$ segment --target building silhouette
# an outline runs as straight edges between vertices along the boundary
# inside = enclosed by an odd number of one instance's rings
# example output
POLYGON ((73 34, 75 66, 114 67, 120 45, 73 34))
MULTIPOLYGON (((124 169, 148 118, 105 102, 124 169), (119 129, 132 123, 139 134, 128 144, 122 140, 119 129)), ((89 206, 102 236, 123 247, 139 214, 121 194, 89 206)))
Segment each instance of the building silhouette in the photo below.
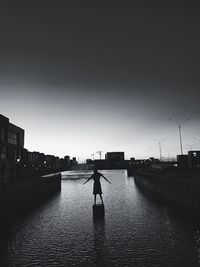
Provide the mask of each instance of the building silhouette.
POLYGON ((24 130, 17 126, 11 123, 10 122, 8 118, 0 114, 0 179, 3 180, 7 180, 15 177, 16 175, 16 163, 20 161, 23 154, 24 144, 24 130))
POLYGON ((74 157, 71 161, 69 155, 64 158, 60 158, 53 155, 46 155, 43 153, 36 151, 31 152, 24 148, 24 139, 25 131, 19 127, 11 123, 8 118, 0 114, 0 181, 12 180, 19 179, 27 179, 33 177, 37 177, 46 174, 58 172, 69 169, 77 163, 74 157))
POLYGON ((107 152, 105 157, 108 162, 112 163, 116 163, 123 162, 124 160, 124 152, 107 152))
POLYGON ((194 168, 200 168, 200 151, 196 151, 197 150, 193 151, 188 151, 188 163, 189 167, 194 168))

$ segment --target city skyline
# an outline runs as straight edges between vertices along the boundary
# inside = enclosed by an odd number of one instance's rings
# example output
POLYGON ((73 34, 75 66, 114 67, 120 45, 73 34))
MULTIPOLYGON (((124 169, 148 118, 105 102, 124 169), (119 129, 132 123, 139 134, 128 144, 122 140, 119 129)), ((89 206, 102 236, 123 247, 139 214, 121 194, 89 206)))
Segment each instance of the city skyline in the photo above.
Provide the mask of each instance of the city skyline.
MULTIPOLYGON (((163 157, 174 156, 180 153, 178 128, 168 118, 180 121, 191 118, 182 128, 183 146, 183 153, 188 150, 187 146, 193 145, 195 137, 200 136, 199 120, 200 116, 199 101, 199 51, 200 39, 198 31, 200 25, 198 9, 198 3, 191 4, 183 0, 180 6, 177 0, 167 4, 161 3, 152 3, 137 1, 133 3, 122 3, 122 1, 111 1, 95 3, 91 1, 62 3, 54 5, 50 0, 47 6, 43 3, 20 1, 14 4, 4 3, 0 11, 1 28, 0 58, 0 113, 11 119, 9 120, 26 130, 25 145, 31 151, 38 151, 62 157, 67 154, 81 158, 92 158, 91 154, 100 150, 104 153, 108 151, 124 151, 127 158, 134 157, 138 158, 159 157, 159 149, 154 139, 160 140, 166 138, 162 150, 163 157)), ((200 146, 196 140, 196 148, 200 146)))

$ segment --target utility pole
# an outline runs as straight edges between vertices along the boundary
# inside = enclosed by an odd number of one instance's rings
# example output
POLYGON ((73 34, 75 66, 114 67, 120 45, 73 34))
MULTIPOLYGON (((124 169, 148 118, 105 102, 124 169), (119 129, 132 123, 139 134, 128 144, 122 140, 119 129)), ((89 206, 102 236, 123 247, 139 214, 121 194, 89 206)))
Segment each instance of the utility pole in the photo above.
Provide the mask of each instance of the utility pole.
POLYGON ((191 119, 189 118, 181 122, 176 121, 170 118, 169 120, 173 122, 178 125, 179 133, 180 143, 180 147, 181 155, 183 155, 183 151, 182 140, 181 125, 185 123, 191 119))
POLYGON ((102 151, 98 151, 95 153, 98 153, 100 157, 100 161, 101 159, 102 151))
POLYGON ((165 138, 160 140, 158 140, 154 138, 154 141, 158 142, 159 148, 160 160, 162 160, 162 155, 161 142, 165 141, 166 139, 165 138))

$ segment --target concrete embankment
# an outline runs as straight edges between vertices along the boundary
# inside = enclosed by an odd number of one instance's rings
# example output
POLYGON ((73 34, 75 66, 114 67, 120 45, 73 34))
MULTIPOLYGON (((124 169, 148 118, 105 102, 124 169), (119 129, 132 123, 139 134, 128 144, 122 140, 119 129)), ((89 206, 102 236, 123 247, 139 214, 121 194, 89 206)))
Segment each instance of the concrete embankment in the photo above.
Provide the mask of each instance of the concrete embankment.
POLYGON ((17 181, 1 182, 0 187, 0 208, 1 212, 5 213, 8 215, 13 212, 20 212, 24 210, 24 209, 28 209, 32 206, 47 198, 55 193, 60 191, 61 187, 61 175, 59 172, 58 174, 54 174, 41 177, 17 181))
POLYGON ((182 179, 168 175, 155 174, 142 172, 137 172, 137 170, 134 174, 135 184, 144 188, 165 200, 170 204, 190 213, 191 214, 196 216, 200 216, 200 181, 197 179, 190 179, 189 177, 186 179, 182 179))

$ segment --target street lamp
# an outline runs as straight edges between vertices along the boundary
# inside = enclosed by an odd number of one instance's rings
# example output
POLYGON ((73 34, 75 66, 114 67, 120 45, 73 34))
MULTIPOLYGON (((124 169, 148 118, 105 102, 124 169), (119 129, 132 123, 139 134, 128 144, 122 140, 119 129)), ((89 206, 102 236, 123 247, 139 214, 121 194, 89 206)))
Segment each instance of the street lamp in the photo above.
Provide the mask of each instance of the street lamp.
POLYGON ((190 120, 190 118, 187 119, 181 122, 176 121, 170 118, 169 120, 173 122, 178 125, 179 130, 180 144, 181 155, 183 155, 183 150, 182 141, 181 126, 183 124, 190 120))
POLYGON ((162 156, 161 143, 162 142, 166 140, 165 138, 160 140, 158 140, 154 138, 154 141, 158 142, 159 148, 160 160, 162 160, 162 156))

